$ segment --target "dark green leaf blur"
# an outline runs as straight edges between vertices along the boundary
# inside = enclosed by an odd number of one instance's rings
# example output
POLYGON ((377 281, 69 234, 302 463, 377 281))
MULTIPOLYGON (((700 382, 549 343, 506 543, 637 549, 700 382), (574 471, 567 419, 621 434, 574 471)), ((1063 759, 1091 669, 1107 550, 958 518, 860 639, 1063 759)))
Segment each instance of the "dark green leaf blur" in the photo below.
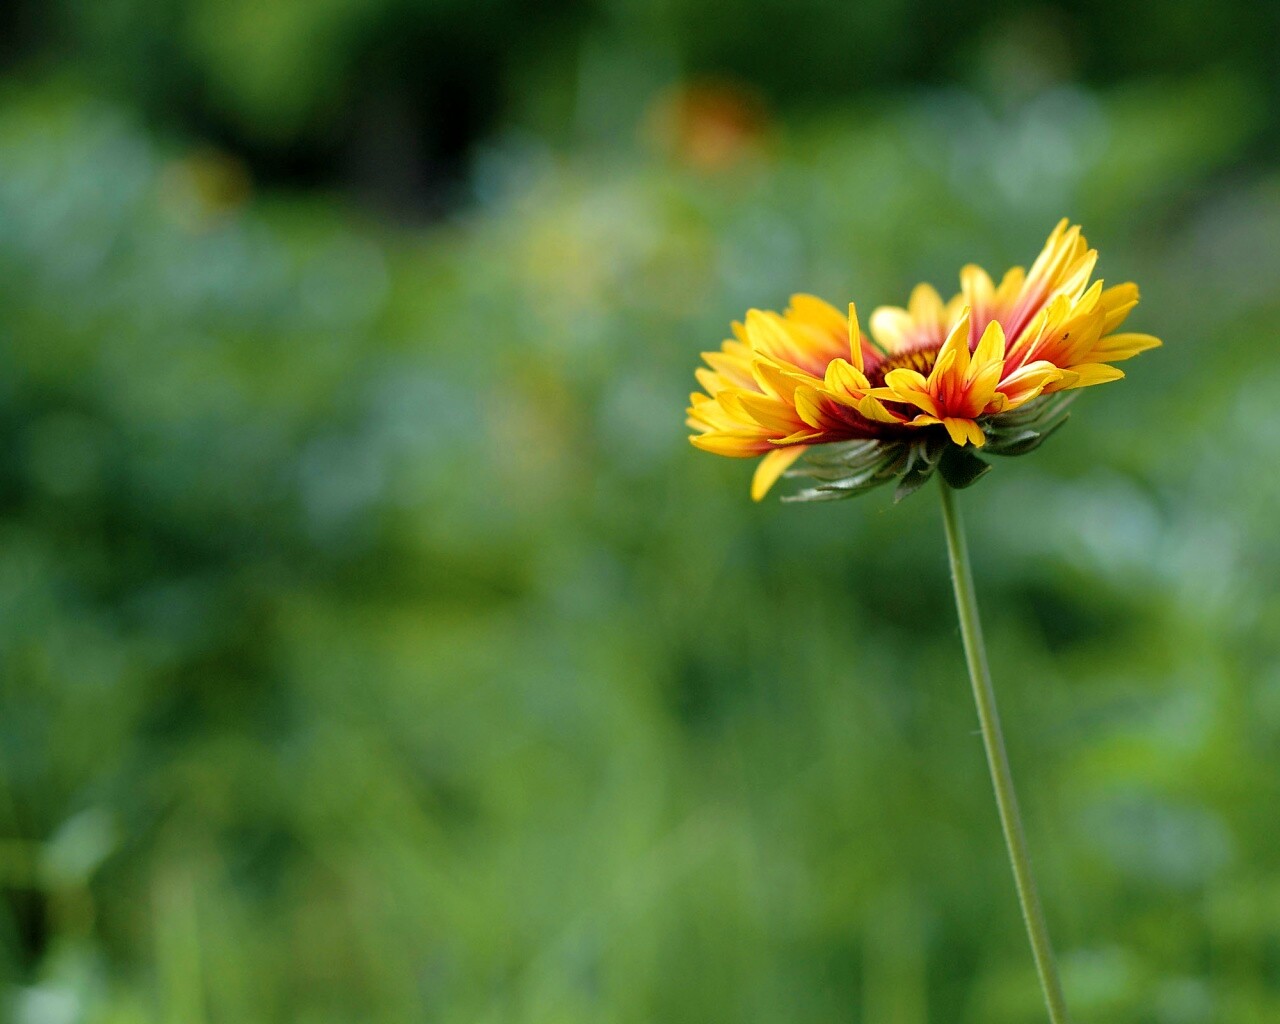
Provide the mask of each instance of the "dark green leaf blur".
POLYGON ((749 463, 692 450, 682 420, 695 364, 749 307, 780 308, 795 290, 872 310, 927 279, 951 295, 962 264, 1027 265, 1060 216, 1082 223, 1108 282, 1137 281, 1144 299, 1128 324, 1166 343, 1125 365, 1129 378, 1082 394, 1068 423, 1033 455, 1005 461, 961 496, 1015 773, 1070 1003, 1081 1024, 1275 1024, 1280 1008, 1280 6, 1236 0, 1017 3, 515 0, 10 0, 0 6, 0 1020, 22 1024, 1019 1024, 1045 1019, 1003 849, 955 625, 935 483, 894 507, 891 488, 832 505, 751 504, 749 463))

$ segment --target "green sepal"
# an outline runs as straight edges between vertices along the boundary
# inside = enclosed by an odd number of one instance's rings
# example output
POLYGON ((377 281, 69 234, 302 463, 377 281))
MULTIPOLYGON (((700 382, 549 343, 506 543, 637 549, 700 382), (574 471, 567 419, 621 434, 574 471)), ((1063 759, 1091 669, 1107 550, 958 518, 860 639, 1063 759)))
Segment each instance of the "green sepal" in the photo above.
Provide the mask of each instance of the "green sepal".
POLYGON ((905 469, 894 494, 894 503, 897 504, 914 493, 927 483, 937 469, 942 453, 939 446, 931 444, 927 441, 921 441, 912 444, 905 469))
POLYGON ((840 442, 811 448, 804 456, 804 463, 811 466, 832 467, 854 467, 883 458, 885 447, 881 442, 874 440, 840 442))
POLYGON ((1077 397, 1078 391, 1068 391, 1034 399, 1015 411, 998 415, 991 420, 992 425, 1003 430, 1015 428, 1030 428, 1037 429, 1051 421, 1056 420, 1077 397))
POLYGON ((794 477, 816 479, 820 484, 781 498, 785 502, 811 502, 839 500, 856 496, 884 484, 903 472, 909 457, 909 447, 900 443, 876 443, 856 442, 857 447, 834 453, 826 453, 818 459, 811 458, 808 452, 800 465, 784 474, 789 478, 794 477))
POLYGON ((1069 419, 1069 413, 1063 413, 1057 420, 1037 429, 1030 429, 1008 434, 992 434, 985 449, 993 455, 1004 456, 1017 456, 1027 454, 1037 449, 1069 419))
POLYGON ((991 470, 992 466, 979 458, 968 448, 951 444, 944 451, 938 467, 943 478, 953 489, 966 489, 991 470))

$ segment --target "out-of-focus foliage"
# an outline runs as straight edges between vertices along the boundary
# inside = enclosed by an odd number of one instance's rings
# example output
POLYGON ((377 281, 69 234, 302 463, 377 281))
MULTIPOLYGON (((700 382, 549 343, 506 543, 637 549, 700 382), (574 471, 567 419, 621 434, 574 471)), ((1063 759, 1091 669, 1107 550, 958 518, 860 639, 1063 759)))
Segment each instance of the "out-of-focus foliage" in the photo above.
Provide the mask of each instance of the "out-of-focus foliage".
MULTIPOLYGON (((1279 1018, 1280 597, 1277 289, 1280 174, 1240 158, 1261 135, 1263 106, 1246 74, 1093 90, 1061 85, 999 107, 955 87, 768 124, 751 99, 659 97, 645 128, 652 147, 573 156, 509 134, 478 154, 470 212, 431 229, 395 229, 333 198, 261 194, 237 158, 151 133, 130 109, 65 86, 10 85, 0 108, 0 1011, 19 1024, 174 1022, 830 1022, 1026 1022, 1038 1006, 963 675, 931 490, 892 510, 888 493, 837 507, 752 506, 747 465, 691 451, 680 420, 695 360, 748 305, 778 305, 797 288, 870 306, 899 301, 918 278, 946 287, 962 262, 1025 263, 1061 214, 1083 221, 1109 280, 1137 279, 1145 294, 1133 326, 1167 339, 1125 382, 1080 398, 1071 422, 1036 456, 1004 464, 964 497, 996 673, 1045 895, 1078 1018, 1129 1024, 1265 1023, 1279 1018)), ((306 4, 337 25, 364 7, 306 4)))
MULTIPOLYGON (((392 204, 437 207, 475 141, 510 123, 559 139, 606 141, 621 112, 635 115, 651 90, 674 77, 726 76, 753 84, 768 102, 789 113, 911 83, 955 83, 1019 101, 1061 82, 1082 81, 1105 85, 1145 75, 1165 80, 1227 68, 1249 83, 1274 117, 1280 116, 1280 67, 1275 59, 1280 6, 1254 0, 1052 0, 1030 6, 1020 0, 937 4, 895 0, 843 3, 826 0, 660 0, 642 3, 601 0, 190 0, 8 0, 0 9, 0 53, 27 69, 69 64, 89 89, 110 94, 172 130, 220 138, 277 180, 341 181, 392 204)), ((1271 127, 1263 134, 1274 148, 1280 135, 1271 127)))

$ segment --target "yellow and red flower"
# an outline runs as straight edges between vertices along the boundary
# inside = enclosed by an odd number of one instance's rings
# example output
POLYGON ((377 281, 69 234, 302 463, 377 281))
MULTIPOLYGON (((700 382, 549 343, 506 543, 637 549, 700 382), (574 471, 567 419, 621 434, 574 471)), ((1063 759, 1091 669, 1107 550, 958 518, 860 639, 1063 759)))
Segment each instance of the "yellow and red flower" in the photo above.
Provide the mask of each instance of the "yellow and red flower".
POLYGON ((880 307, 869 318, 870 337, 862 333, 853 303, 846 315, 814 296, 795 295, 784 313, 751 310, 719 351, 702 354, 707 366, 695 371, 703 391, 693 393, 687 419, 695 446, 732 457, 764 456, 755 473, 751 494, 757 500, 812 446, 846 442, 825 458, 815 458, 820 485, 804 495, 810 498, 843 497, 900 476, 900 493, 915 489, 937 466, 965 481, 986 468, 965 449, 971 446, 1002 454, 1019 454, 1035 446, 1064 419, 1064 401, 1044 397, 1124 377, 1114 364, 1162 343, 1151 335, 1115 332, 1138 302, 1138 288, 1131 282, 1107 288, 1091 279, 1097 256, 1076 227, 1060 221, 1029 271, 1014 267, 997 286, 982 268, 970 265, 961 270, 961 292, 946 303, 928 284, 915 288, 906 308, 880 307))

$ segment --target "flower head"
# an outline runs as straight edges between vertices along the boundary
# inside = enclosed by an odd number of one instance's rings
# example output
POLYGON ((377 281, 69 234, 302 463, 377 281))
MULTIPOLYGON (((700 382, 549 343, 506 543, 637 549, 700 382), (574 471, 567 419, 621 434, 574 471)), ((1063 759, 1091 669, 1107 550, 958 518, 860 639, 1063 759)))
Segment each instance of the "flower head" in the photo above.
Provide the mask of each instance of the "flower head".
POLYGON ((702 354, 707 366, 695 371, 703 390, 692 395, 687 419, 695 446, 726 456, 761 458, 751 492, 758 501, 785 471, 818 481, 794 500, 823 500, 850 496, 898 477, 900 498, 940 470, 953 486, 965 486, 990 468, 972 453, 976 448, 1007 456, 1033 450, 1066 419, 1067 391, 1123 378, 1114 364, 1162 343, 1151 335, 1115 332, 1138 302, 1138 289, 1131 282, 1107 288, 1091 279, 1097 256, 1076 227, 1060 221, 1029 271, 1014 267, 996 284, 979 266, 966 266, 960 274, 961 291, 946 303, 928 284, 915 287, 906 308, 880 307, 869 317, 870 336, 863 335, 853 303, 846 316, 819 298, 797 294, 783 313, 751 310, 719 351, 702 354), (790 469, 804 455, 804 469, 790 469))

